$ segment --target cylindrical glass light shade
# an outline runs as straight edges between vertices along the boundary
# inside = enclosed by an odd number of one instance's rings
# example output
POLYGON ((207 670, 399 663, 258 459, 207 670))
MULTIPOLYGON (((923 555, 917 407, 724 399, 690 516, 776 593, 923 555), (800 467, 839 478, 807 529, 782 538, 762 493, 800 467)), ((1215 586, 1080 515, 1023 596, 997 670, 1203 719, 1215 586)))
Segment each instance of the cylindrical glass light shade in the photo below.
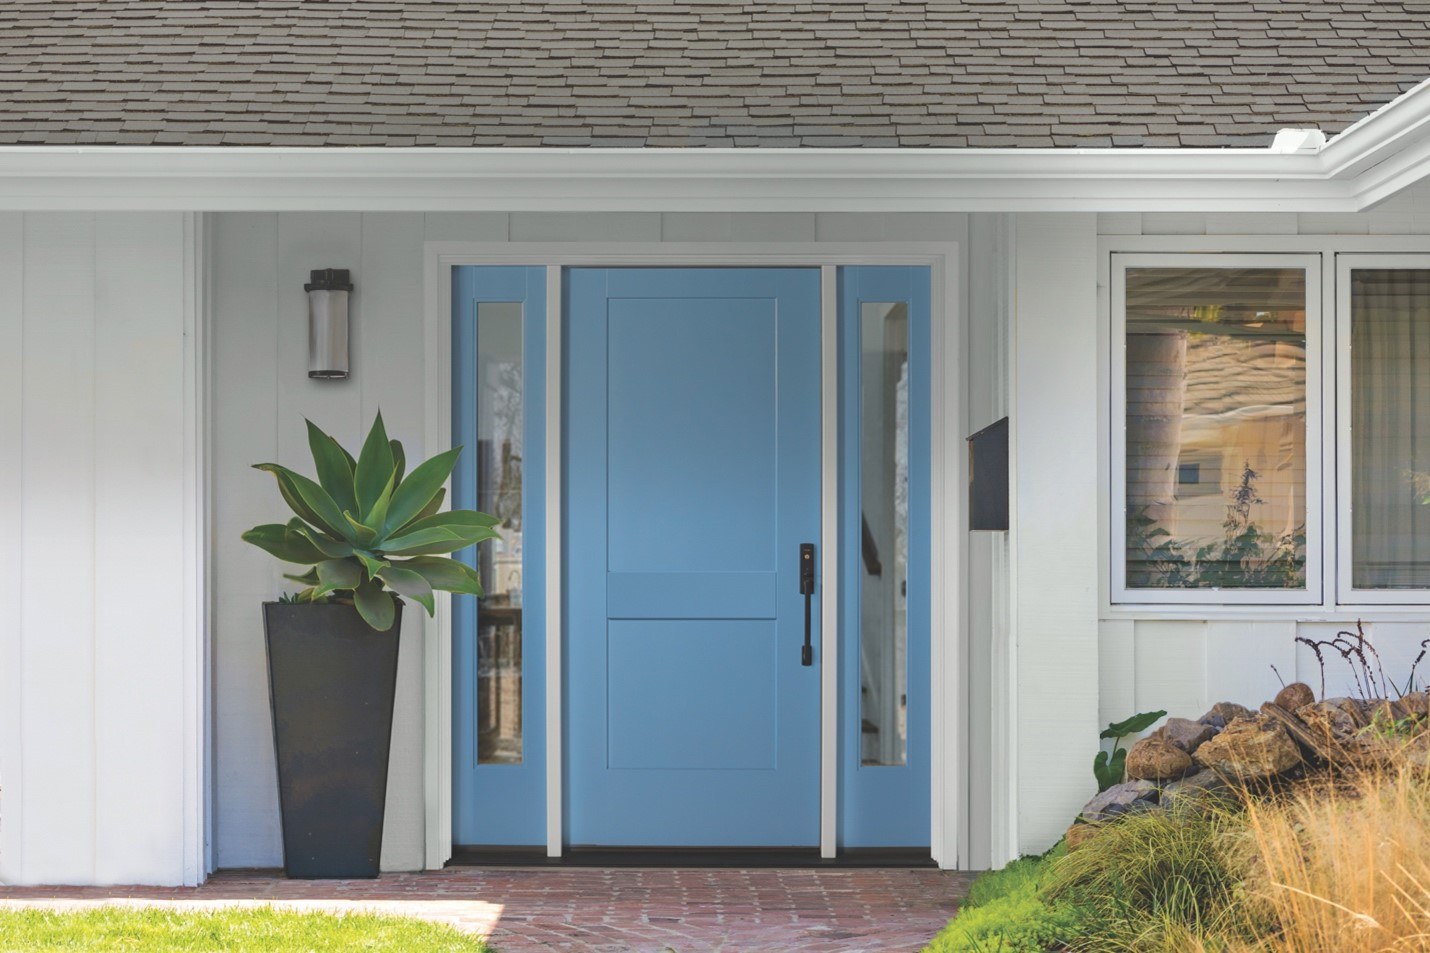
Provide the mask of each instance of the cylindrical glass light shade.
POLYGON ((322 269, 312 271, 310 282, 305 285, 309 304, 309 377, 317 379, 346 379, 349 375, 349 295, 353 287, 347 269, 322 269))

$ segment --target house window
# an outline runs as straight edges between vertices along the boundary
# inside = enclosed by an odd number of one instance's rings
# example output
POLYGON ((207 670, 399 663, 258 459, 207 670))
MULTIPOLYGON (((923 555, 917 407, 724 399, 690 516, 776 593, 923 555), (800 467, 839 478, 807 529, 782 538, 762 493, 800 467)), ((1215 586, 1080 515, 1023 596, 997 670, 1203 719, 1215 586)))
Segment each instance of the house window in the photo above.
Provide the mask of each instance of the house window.
POLYGON ((1430 590, 1430 261, 1418 267, 1362 267, 1357 263, 1342 267, 1342 311, 1348 311, 1348 393, 1343 389, 1343 424, 1348 422, 1350 446, 1342 477, 1349 476, 1349 574, 1356 601, 1420 601, 1419 596, 1407 599, 1405 590, 1430 590))
POLYGON ((1130 602, 1303 602, 1312 599, 1308 539, 1314 512, 1308 506, 1308 460, 1317 460, 1314 436, 1318 431, 1314 263, 1291 255, 1233 259, 1226 256, 1116 256, 1115 261, 1115 389, 1114 466, 1120 473, 1114 520, 1114 599, 1130 602))

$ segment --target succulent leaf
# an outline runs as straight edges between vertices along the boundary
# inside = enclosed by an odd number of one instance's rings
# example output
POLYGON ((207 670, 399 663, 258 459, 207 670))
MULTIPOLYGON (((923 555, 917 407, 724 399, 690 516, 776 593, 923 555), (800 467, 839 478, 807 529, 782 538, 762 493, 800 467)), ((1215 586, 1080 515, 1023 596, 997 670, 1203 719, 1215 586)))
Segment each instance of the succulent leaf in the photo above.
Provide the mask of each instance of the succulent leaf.
POLYGON ((405 569, 422 575, 434 589, 472 595, 480 597, 484 594, 477 572, 469 566, 457 560, 438 556, 420 556, 393 563, 394 567, 405 569))
POLYGON ((423 510, 448 480, 461 451, 459 447, 440 454, 421 464, 400 484, 392 495, 390 507, 383 522, 371 521, 375 525, 392 529, 401 527, 423 510))
POLYGON ((312 564, 324 558, 322 553, 304 536, 294 530, 290 525, 278 524, 264 524, 242 533, 242 539, 262 549, 283 561, 300 564, 312 564))
POLYGON ((395 615, 395 606, 391 594, 384 590, 381 583, 369 580, 354 590, 354 604, 362 618, 375 630, 386 631, 392 627, 395 615))
POLYGON ((384 542, 384 552, 396 556, 411 556, 449 553, 487 539, 499 536, 491 527, 434 526, 410 532, 384 542))
POLYGON ((365 514, 370 511, 395 471, 395 462, 380 411, 358 457, 355 473, 356 513, 365 514))
POLYGON ((279 482, 280 489, 285 499, 298 515, 306 521, 339 537, 350 538, 342 512, 327 492, 315 481, 277 464, 266 463, 255 465, 255 469, 272 473, 279 482))
POLYGON ((401 484, 404 477, 406 464, 404 451, 401 442, 392 438, 389 442, 394 461, 395 486, 401 484))
POLYGON ((419 521, 436 515, 445 499, 447 489, 440 487, 437 493, 422 511, 406 524, 397 528, 393 532, 405 530, 419 521))
POLYGON ((377 572, 377 577, 386 583, 394 591, 403 596, 413 599, 426 608, 430 616, 435 612, 433 588, 424 576, 416 572, 394 566, 388 566, 377 572))
POLYGON ((315 568, 319 582, 330 590, 357 588, 363 581, 362 567, 357 561, 350 559, 334 559, 318 563, 315 568))
POLYGON ((371 530, 372 536, 368 543, 379 539, 386 533, 384 528, 397 487, 397 475, 395 471, 392 476, 369 512, 363 515, 362 523, 365 528, 371 530))
POLYGON ((345 540, 337 539, 322 533, 304 524, 299 520, 295 519, 289 523, 295 530, 306 538, 326 558, 342 558, 353 555, 354 546, 345 540))
POLYGON ((375 577, 380 570, 390 564, 385 560, 381 559, 364 550, 356 550, 355 555, 367 570, 369 578, 375 577))
POLYGON ((333 438, 321 430, 310 419, 306 421, 310 451, 313 458, 319 483, 341 510, 356 510, 353 470, 345 453, 333 438))

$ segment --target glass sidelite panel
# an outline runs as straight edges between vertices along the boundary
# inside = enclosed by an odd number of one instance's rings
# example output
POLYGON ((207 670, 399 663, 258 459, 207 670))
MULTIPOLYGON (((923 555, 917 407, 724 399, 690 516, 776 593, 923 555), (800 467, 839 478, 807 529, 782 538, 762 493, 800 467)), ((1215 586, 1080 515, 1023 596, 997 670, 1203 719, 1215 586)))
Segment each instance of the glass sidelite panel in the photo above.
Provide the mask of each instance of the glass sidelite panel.
POLYGON ((478 547, 478 569, 486 596, 478 601, 476 670, 478 764, 520 764, 523 756, 522 715, 522 463, 523 455, 522 306, 519 302, 478 303, 476 318, 477 358, 477 509, 498 517, 500 538, 478 547))
POLYGON ((1359 589, 1430 589, 1430 270, 1392 269, 1354 269, 1351 274, 1351 517, 1353 586, 1359 589))
POLYGON ((862 765, 903 765, 907 755, 907 610, 909 479, 908 413, 909 327, 907 304, 897 303, 862 303, 860 312, 861 396, 860 444, 861 544, 861 604, 860 633, 862 765))
POLYGON ((1126 582, 1129 589, 1303 589, 1306 584, 1306 272, 1295 268, 1131 268, 1126 272, 1126 582))

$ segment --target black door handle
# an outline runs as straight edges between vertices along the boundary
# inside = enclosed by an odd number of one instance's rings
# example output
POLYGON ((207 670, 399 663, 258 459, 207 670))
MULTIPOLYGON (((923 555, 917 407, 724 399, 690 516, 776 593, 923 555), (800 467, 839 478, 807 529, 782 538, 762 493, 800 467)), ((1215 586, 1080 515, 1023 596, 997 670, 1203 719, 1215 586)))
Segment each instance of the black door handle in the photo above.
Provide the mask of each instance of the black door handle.
POLYGON ((800 549, 799 582, 800 592, 804 597, 804 640, 801 657, 803 666, 811 666, 813 662, 812 637, 812 599, 815 589, 815 545, 811 543, 802 543, 800 549))

